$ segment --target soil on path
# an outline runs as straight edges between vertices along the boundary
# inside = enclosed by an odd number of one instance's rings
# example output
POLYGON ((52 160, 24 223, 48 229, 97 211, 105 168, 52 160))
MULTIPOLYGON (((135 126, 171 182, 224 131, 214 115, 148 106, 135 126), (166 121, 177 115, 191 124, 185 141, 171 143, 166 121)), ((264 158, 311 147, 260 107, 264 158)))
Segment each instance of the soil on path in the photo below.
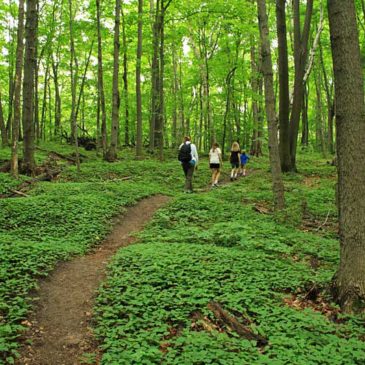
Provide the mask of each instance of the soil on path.
POLYGON ((96 291, 105 276, 105 267, 110 259, 119 248, 129 245, 135 241, 133 234, 140 230, 150 219, 157 209, 166 204, 169 198, 162 196, 154 196, 143 200, 116 219, 114 229, 101 245, 88 255, 60 264, 50 276, 40 284, 40 288, 38 293, 39 301, 32 317, 27 323, 30 328, 26 341, 31 344, 24 346, 21 357, 17 363, 24 365, 74 365, 83 363, 80 358, 84 353, 95 353, 97 347, 91 328, 92 310, 96 291))

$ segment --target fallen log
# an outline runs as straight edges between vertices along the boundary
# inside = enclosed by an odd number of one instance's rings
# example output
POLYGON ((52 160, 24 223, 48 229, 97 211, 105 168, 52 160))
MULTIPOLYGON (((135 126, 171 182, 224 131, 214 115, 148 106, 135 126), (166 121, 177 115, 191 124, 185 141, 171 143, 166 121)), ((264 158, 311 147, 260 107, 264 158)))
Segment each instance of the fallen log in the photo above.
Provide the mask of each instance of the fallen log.
POLYGON ((229 330, 236 332, 240 336, 248 340, 253 341, 257 341, 257 346, 264 346, 268 344, 268 340, 264 337, 260 335, 254 333, 251 328, 245 326, 238 321, 237 318, 226 310, 224 310, 220 304, 212 301, 208 304, 208 308, 213 314, 216 318, 218 320, 227 326, 229 330))

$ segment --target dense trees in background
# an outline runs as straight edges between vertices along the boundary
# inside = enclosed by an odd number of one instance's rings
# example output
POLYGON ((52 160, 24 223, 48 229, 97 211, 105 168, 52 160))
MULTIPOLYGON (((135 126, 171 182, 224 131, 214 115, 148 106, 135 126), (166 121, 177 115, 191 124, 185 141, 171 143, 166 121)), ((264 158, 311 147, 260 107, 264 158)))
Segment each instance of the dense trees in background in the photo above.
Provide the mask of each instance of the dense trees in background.
MULTIPOLYGON (((21 88, 23 55, 22 50, 24 5, 9 0, 0 7, 2 15, 0 25, 2 48, 0 70, 2 76, 0 86, 3 110, 0 126, 3 145, 12 139, 14 162, 17 158, 17 140, 24 140, 24 147, 32 140, 59 140, 67 135, 73 143, 77 143, 76 135, 94 137, 107 160, 114 160, 117 156, 117 147, 123 145, 135 146, 138 141, 151 152, 158 151, 162 158, 163 148, 177 146, 184 134, 191 134, 200 150, 207 150, 213 140, 217 140, 227 151, 234 140, 238 140, 242 146, 258 156, 262 153, 268 136, 265 120, 261 56, 258 46, 260 37, 255 3, 251 1, 231 1, 215 0, 200 2, 157 0, 142 3, 136 0, 108 2, 104 1, 38 0, 36 6, 39 28, 35 42, 36 59, 34 80, 33 111, 24 118, 32 118, 33 128, 25 130, 18 121, 22 118, 21 88)), ((278 1, 267 3, 274 74, 275 108, 279 123, 281 167, 285 171, 295 170, 295 157, 298 142, 325 153, 334 151, 333 134, 333 82, 327 20, 315 48, 316 30, 320 21, 320 2, 278 1), (306 73, 312 53, 313 72, 306 73)))

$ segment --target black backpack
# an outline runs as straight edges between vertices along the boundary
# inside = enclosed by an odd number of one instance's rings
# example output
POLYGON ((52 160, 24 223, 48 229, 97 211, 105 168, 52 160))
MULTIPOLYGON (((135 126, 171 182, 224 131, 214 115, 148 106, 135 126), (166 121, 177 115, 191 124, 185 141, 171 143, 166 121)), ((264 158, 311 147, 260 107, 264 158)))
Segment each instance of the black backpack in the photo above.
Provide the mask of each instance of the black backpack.
POLYGON ((178 154, 178 160, 181 162, 185 163, 190 162, 192 158, 191 155, 191 147, 190 143, 184 143, 181 147, 178 154))

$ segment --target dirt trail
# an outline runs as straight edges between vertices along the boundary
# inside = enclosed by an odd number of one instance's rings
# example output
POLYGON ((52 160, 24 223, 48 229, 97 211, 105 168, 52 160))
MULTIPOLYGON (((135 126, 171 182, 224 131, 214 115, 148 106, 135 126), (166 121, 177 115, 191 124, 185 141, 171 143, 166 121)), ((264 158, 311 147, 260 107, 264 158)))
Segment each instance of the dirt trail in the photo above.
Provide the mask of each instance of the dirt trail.
POLYGON ((28 365, 72 365, 81 364, 80 356, 86 352, 94 352, 96 347, 91 328, 92 309, 96 290, 105 276, 104 269, 109 260, 119 248, 129 245, 135 241, 132 234, 140 230, 150 219, 157 209, 166 204, 169 198, 162 196, 155 196, 143 200, 115 220, 115 226, 112 232, 101 245, 97 247, 95 251, 85 256, 76 258, 71 261, 60 264, 56 270, 45 280, 41 284, 38 294, 39 300, 33 316, 28 323, 30 329, 26 341, 32 342, 22 350, 22 355, 17 364, 28 365))

